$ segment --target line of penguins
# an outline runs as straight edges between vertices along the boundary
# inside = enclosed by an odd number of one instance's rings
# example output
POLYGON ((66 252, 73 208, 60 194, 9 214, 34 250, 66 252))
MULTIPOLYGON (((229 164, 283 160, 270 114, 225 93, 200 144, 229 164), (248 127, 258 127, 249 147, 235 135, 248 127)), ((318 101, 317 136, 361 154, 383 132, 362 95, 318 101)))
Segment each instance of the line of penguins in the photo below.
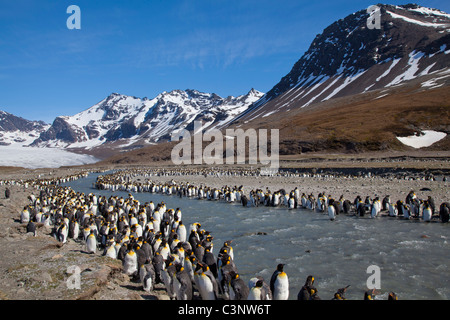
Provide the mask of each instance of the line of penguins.
MULTIPOLYGON (((96 254, 100 252, 104 256, 122 261, 123 271, 134 281, 140 282, 144 291, 152 292, 157 284, 163 284, 170 299, 183 300, 201 299, 206 300, 287 300, 289 296, 289 281, 283 265, 279 263, 268 284, 262 276, 253 277, 246 283, 240 276, 234 260, 234 252, 231 240, 224 242, 216 258, 214 251, 212 234, 204 229, 200 223, 191 223, 188 228, 181 222, 182 214, 180 209, 168 209, 164 202, 154 205, 152 201, 142 204, 130 194, 127 198, 114 196, 106 197, 76 192, 69 187, 51 186, 42 190, 39 197, 29 196, 30 204, 25 207, 21 215, 21 223, 27 223, 27 232, 36 232, 36 223, 43 223, 52 229, 51 235, 64 244, 70 238, 85 245, 85 253, 96 254)), ((319 300, 318 291, 314 286, 314 277, 309 276, 297 296, 298 300, 319 300)), ((336 290, 333 299, 344 300, 347 287, 336 290)), ((374 293, 367 291, 363 299, 372 299, 374 293)), ((389 293, 389 299, 398 297, 393 293, 389 293)))
MULTIPOLYGON (((371 172, 354 174, 339 172, 300 172, 296 169, 281 168, 269 175, 260 168, 253 168, 249 169, 239 168, 224 168, 218 167, 206 168, 184 167, 178 167, 176 168, 136 168, 118 169, 114 174, 118 176, 133 178, 148 178, 154 176, 162 177, 167 176, 189 176, 220 177, 259 177, 263 176, 315 178, 324 180, 331 179, 338 177, 350 179, 359 178, 366 178, 370 179, 379 178, 385 178, 403 180, 410 180, 435 181, 436 179, 432 174, 418 175, 410 175, 397 173, 383 174, 372 174, 371 172)), ((447 177, 443 176, 443 182, 447 181, 447 177)))
POLYGON ((298 187, 288 193, 283 188, 272 193, 267 187, 265 191, 261 189, 251 190, 247 196, 244 192, 242 186, 215 188, 202 185, 198 186, 187 183, 177 183, 173 180, 167 183, 158 183, 147 180, 143 182, 131 182, 130 178, 122 175, 110 174, 109 175, 99 176, 94 184, 95 188, 103 190, 158 193, 183 197, 211 200, 221 200, 231 203, 240 203, 245 207, 249 206, 256 207, 262 206, 283 207, 290 209, 303 208, 328 214, 330 220, 335 220, 339 214, 351 214, 361 217, 367 216, 373 218, 380 216, 385 211, 388 216, 406 219, 421 219, 426 222, 438 220, 444 223, 448 222, 450 217, 450 202, 443 202, 437 211, 434 199, 430 196, 425 199, 420 199, 412 189, 404 200, 392 201, 388 194, 381 200, 377 195, 373 198, 366 196, 364 201, 359 194, 352 202, 341 195, 337 200, 324 192, 318 194, 317 198, 312 194, 300 193, 298 187))

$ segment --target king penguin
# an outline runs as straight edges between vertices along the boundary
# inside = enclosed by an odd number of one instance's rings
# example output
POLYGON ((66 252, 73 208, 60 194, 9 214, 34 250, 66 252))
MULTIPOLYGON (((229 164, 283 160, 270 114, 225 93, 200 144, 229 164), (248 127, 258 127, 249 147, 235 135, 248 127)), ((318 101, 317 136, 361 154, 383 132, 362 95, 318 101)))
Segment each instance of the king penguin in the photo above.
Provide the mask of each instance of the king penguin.
POLYGON ((269 286, 264 280, 264 278, 260 276, 256 276, 256 277, 250 279, 248 285, 248 286, 250 290, 248 300, 272 300, 272 293, 269 286), (257 287, 256 289, 254 288, 257 287))
POLYGON ((233 261, 234 259, 234 253, 232 245, 231 247, 232 240, 227 240, 229 241, 225 241, 222 247, 219 252, 219 254, 223 254, 225 249, 226 251, 227 249, 226 253, 230 256, 233 261))
POLYGON ((176 267, 176 277, 180 285, 177 291, 177 300, 192 300, 193 294, 192 283, 189 275, 187 271, 181 264, 177 264, 176 267))
POLYGON ((263 281, 261 280, 257 280, 256 284, 250 289, 248 297, 248 300, 265 300, 262 291, 263 281))
POLYGON ((440 210, 439 214, 440 220, 442 223, 446 223, 449 221, 450 215, 450 203, 446 202, 443 202, 440 206, 440 210))
POLYGON ((284 271, 284 264, 278 264, 277 268, 274 272, 271 278, 270 283, 270 288, 272 292, 273 298, 273 300, 287 300, 289 296, 289 282, 287 274, 284 271))
POLYGON ((333 205, 329 205, 331 206, 328 206, 328 215, 331 221, 334 221, 336 216, 336 211, 334 206, 333 205))
POLYGON ((229 295, 232 300, 247 300, 248 298, 249 293, 249 289, 247 285, 245 283, 239 276, 236 272, 232 271, 230 275, 231 275, 231 279, 230 284, 231 286, 233 291, 233 295, 229 295))
POLYGON ((178 236, 178 238, 181 242, 185 242, 187 239, 186 227, 185 226, 182 222, 181 219, 178 226, 176 232, 178 236))
POLYGON ((206 265, 202 265, 201 263, 197 263, 196 269, 194 273, 194 279, 197 287, 203 300, 216 300, 218 296, 218 287, 217 283, 209 269, 206 265))
POLYGON ((27 225, 27 229, 26 227, 27 233, 32 233, 35 238, 37 236, 36 229, 36 225, 30 220, 27 225))
POLYGON ((133 249, 131 244, 129 244, 128 251, 125 256, 123 262, 123 267, 124 273, 130 276, 134 276, 137 274, 138 270, 138 265, 136 252, 133 249))
POLYGON ((86 252, 89 253, 94 253, 95 255, 97 248, 97 240, 94 233, 94 229, 93 231, 92 229, 89 235, 86 240, 86 252))
POLYGON ((428 202, 429 201, 424 201, 424 207, 422 213, 423 221, 428 222, 430 222, 432 217, 432 210, 428 202))

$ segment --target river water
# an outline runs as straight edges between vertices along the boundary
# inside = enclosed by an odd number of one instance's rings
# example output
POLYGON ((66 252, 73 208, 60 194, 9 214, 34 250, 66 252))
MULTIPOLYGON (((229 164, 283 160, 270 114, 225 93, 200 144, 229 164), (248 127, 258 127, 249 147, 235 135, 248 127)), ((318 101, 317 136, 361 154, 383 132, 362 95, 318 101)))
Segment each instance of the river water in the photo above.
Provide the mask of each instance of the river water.
MULTIPOLYGON (((369 266, 374 265, 379 267, 381 288, 375 299, 386 299, 389 292, 394 291, 401 300, 413 299, 417 300, 450 299, 450 225, 436 222, 429 223, 386 217, 379 217, 375 219, 338 215, 335 221, 329 221, 328 215, 311 210, 263 207, 250 207, 244 208, 239 204, 230 204, 225 202, 202 200, 148 193, 132 193, 141 203, 152 201, 156 204, 164 200, 168 208, 181 208, 183 224, 188 225, 194 222, 200 222, 205 230, 210 231, 214 237, 214 253, 217 254, 224 241, 233 239, 234 260, 242 279, 247 282, 250 278, 260 274, 268 282, 278 263, 286 264, 284 269, 289 278, 290 288, 290 299, 296 299, 298 292, 304 283, 308 275, 313 275, 319 296, 323 299, 331 299, 338 288, 350 285, 346 294, 347 299, 362 299, 367 288, 367 280, 374 274, 366 272, 369 266)), ((94 173, 86 177, 64 184, 80 192, 109 196, 113 194, 127 198, 128 192, 118 191, 114 192, 94 189, 93 184, 99 174, 94 173)))

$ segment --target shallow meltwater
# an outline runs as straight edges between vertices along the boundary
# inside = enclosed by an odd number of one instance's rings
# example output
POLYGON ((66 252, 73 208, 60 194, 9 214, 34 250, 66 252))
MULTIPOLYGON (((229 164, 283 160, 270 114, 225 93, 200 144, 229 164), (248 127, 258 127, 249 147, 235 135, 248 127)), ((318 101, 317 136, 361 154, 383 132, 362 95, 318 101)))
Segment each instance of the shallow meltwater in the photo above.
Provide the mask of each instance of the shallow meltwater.
MULTIPOLYGON (((390 291, 395 292, 401 300, 414 299, 450 299, 450 279, 448 272, 450 265, 449 251, 450 247, 450 225, 434 222, 410 221, 387 217, 380 217, 373 219, 342 215, 338 215, 335 221, 330 221, 327 214, 301 209, 294 209, 266 207, 243 207, 239 204, 230 204, 223 201, 210 201, 148 193, 132 193, 141 203, 153 201, 155 204, 164 201, 168 208, 181 208, 183 224, 187 225, 198 221, 206 231, 210 231, 213 236, 214 254, 217 254, 224 241, 231 240, 234 251, 234 260, 241 277, 246 282, 256 275, 260 275, 269 283, 271 275, 279 262, 285 264, 284 269, 289 278, 290 300, 296 298, 308 275, 314 275, 318 295, 323 299, 331 299, 337 289, 350 285, 346 293, 347 299, 363 299, 367 286, 367 280, 373 273, 368 271, 368 267, 374 265, 380 267, 380 288, 375 299, 386 299, 390 291)), ((72 187, 76 191, 108 196, 113 195, 127 197, 129 192, 98 190, 93 188, 93 184, 99 174, 90 174, 90 176, 63 184, 72 187)))

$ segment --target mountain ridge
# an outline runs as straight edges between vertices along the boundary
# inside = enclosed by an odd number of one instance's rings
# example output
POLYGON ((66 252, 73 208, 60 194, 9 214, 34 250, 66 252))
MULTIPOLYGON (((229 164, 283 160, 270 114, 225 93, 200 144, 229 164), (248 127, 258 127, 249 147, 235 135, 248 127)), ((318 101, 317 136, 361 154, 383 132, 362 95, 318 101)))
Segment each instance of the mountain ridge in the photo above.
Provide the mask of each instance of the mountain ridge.
POLYGON ((309 48, 294 65, 289 73, 284 77, 258 101, 248 108, 246 112, 238 116, 232 123, 238 120, 248 121, 252 119, 292 108, 300 108, 331 99, 393 86, 422 75, 450 67, 449 59, 450 47, 450 15, 442 11, 411 4, 400 6, 378 4, 380 15, 380 29, 368 29, 366 23, 369 16, 366 10, 360 10, 331 24, 315 37, 309 48))
POLYGON ((90 149, 106 144, 111 144, 121 141, 123 146, 150 144, 170 140, 170 133, 174 130, 183 129, 196 120, 205 122, 204 129, 210 129, 220 126, 244 110, 252 103, 260 98, 264 94, 252 88, 247 94, 236 97, 230 96, 223 98, 214 93, 206 93, 193 89, 164 91, 152 99, 129 96, 117 93, 112 93, 107 97, 91 107, 71 116, 57 116, 51 126, 34 141, 30 146, 45 147, 82 148, 90 149))

